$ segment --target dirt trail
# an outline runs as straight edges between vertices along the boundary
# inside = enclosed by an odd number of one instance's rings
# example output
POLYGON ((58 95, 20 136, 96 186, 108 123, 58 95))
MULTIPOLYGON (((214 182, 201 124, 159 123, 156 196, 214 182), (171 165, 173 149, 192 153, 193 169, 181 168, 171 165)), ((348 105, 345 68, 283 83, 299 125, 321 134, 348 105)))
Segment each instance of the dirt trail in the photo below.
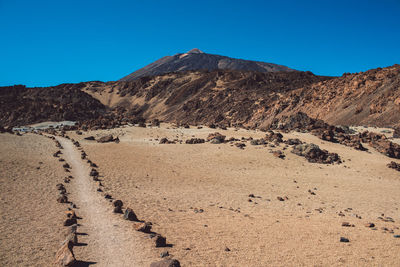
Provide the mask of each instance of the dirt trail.
POLYGON ((142 266, 149 265, 144 262, 143 248, 133 233, 131 224, 127 221, 122 220, 121 215, 112 214, 112 206, 107 203, 102 194, 96 191, 96 186, 89 175, 90 169, 80 157, 79 151, 74 147, 71 141, 57 136, 57 140, 63 145, 63 158, 70 164, 72 168, 71 172, 74 177, 69 186, 70 198, 77 206, 77 215, 82 218, 79 222, 78 232, 84 234, 78 236, 78 240, 82 245, 74 247, 74 252, 77 259, 82 261, 82 266, 94 265, 95 266, 142 266))

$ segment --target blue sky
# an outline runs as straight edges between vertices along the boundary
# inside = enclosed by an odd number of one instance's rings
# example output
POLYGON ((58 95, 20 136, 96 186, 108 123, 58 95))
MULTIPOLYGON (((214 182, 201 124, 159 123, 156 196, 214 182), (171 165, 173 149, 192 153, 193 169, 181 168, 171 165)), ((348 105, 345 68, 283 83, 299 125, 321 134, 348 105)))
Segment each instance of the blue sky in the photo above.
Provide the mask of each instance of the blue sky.
POLYGON ((0 85, 25 84, 29 86, 46 86, 69 82, 97 80, 105 81, 116 80, 164 56, 199 48, 205 52, 239 58, 269 62, 285 65, 298 70, 310 70, 316 74, 338 76, 345 72, 356 72, 400 63, 400 0, 362 1, 321 0, 309 1, 235 1, 204 0, 200 1, 147 1, 58 0, 44 1, 0 0, 0 85))

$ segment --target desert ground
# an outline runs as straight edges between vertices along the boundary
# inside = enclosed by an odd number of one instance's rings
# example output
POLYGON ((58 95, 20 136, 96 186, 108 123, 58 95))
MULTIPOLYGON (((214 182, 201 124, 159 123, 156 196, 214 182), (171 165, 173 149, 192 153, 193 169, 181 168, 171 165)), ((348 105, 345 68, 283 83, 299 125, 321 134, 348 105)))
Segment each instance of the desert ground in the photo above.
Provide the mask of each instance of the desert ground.
MULTIPOLYGON (((243 150, 230 143, 214 144, 185 144, 185 140, 192 138, 206 138, 210 133, 219 132, 229 138, 263 138, 265 132, 240 129, 180 128, 161 123, 161 127, 127 127, 108 130, 87 131, 82 134, 67 132, 68 136, 80 142, 81 149, 73 146, 71 141, 62 137, 56 137, 63 146, 61 157, 70 164, 73 178, 66 186, 70 198, 77 206, 76 212, 80 218, 78 231, 85 234, 78 237, 81 246, 74 247, 74 253, 82 266, 147 266, 167 251, 171 257, 178 259, 183 266, 398 266, 400 257, 400 211, 400 172, 385 166, 391 161, 400 162, 387 157, 370 148, 368 152, 355 150, 349 147, 324 141, 307 133, 283 133, 284 138, 298 138, 332 152, 338 153, 344 163, 331 165, 310 163, 304 158, 290 152, 291 148, 282 143, 274 147, 270 144, 252 146, 249 141, 242 141, 246 145, 243 150), (131 207, 140 220, 151 222, 153 231, 166 237, 168 247, 155 248, 148 234, 135 231, 131 222, 122 219, 122 214, 113 213, 113 205, 103 197, 105 193, 123 201, 124 208, 131 207), (79 149, 84 150, 91 161, 97 164, 103 191, 97 193, 98 184, 89 179, 90 167, 80 157, 79 149), (99 137, 112 133, 120 142, 100 143, 83 139, 89 136, 99 137), (271 153, 277 150, 284 151, 285 159, 277 158, 271 153), (177 140, 176 144, 160 144, 159 139, 177 140), (350 242, 340 242, 341 237, 347 238, 350 242), (374 227, 366 227, 367 223, 373 223, 374 227)), ((62 165, 52 154, 57 150, 53 141, 43 136, 30 133, 20 136, 0 134, 1 212, 0 266, 50 266, 62 239, 65 204, 57 203, 55 185, 64 180, 65 174, 62 165)))

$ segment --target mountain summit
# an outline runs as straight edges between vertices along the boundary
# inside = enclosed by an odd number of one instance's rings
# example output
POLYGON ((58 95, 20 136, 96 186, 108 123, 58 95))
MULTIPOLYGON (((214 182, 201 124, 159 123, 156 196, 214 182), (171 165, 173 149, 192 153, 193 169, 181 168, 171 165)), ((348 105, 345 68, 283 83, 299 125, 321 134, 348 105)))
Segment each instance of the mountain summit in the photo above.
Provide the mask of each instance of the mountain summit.
POLYGON ((120 81, 131 81, 141 77, 158 75, 170 72, 176 72, 192 70, 208 70, 210 71, 218 69, 229 70, 255 71, 260 72, 270 72, 291 71, 295 71, 285 66, 269 63, 232 58, 219 55, 208 54, 196 48, 195 48, 185 53, 180 53, 173 56, 166 56, 120 79, 120 81))

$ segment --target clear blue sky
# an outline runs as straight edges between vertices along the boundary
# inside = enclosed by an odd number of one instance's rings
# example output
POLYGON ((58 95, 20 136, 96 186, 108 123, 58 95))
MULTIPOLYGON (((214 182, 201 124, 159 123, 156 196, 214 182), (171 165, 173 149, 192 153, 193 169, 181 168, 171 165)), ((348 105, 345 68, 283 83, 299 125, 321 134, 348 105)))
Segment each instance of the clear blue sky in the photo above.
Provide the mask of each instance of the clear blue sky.
POLYGON ((239 1, 233 0, 169 1, 69 0, 0 0, 0 85, 23 84, 30 86, 44 86, 70 82, 97 80, 105 81, 116 80, 164 56, 184 52, 196 47, 208 53, 225 55, 232 57, 276 63, 300 70, 308 70, 321 75, 340 75, 345 72, 359 72, 372 68, 389 66, 400 62, 400 0, 356 1, 352 0, 278 1, 239 1))

